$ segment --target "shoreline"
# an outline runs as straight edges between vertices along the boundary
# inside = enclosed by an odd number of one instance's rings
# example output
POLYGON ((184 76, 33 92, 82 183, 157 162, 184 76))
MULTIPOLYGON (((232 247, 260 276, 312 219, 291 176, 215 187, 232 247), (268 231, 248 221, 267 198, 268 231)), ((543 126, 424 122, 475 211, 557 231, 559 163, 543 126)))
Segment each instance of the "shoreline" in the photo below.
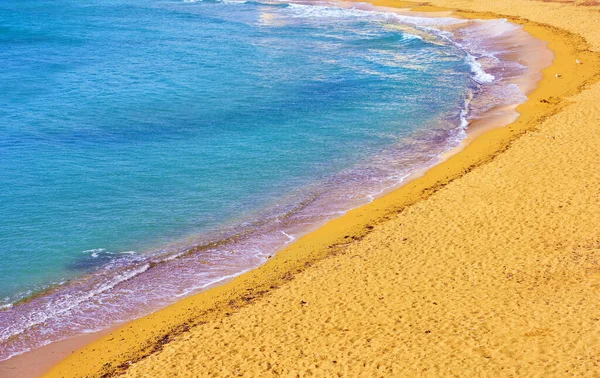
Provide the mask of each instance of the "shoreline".
MULTIPOLYGON (((514 109, 522 101, 517 98, 501 103, 507 107, 498 112, 495 108, 483 112, 472 111, 478 107, 470 106, 480 97, 490 98, 490 94, 507 86, 498 82, 520 86, 522 94, 527 94, 541 78, 540 65, 546 66, 550 64, 552 53, 546 49, 546 44, 534 38, 519 28, 515 29, 503 20, 481 21, 452 18, 450 14, 430 16, 426 14, 383 7, 376 8, 365 2, 355 9, 378 14, 390 12, 401 17, 409 17, 405 22, 393 22, 390 26, 405 29, 409 33, 416 32, 417 38, 433 39, 435 43, 450 44, 466 55, 465 61, 471 69, 471 81, 477 85, 468 85, 470 96, 460 114, 460 125, 456 125, 447 139, 444 146, 432 146, 432 153, 438 156, 428 161, 412 162, 411 169, 401 175, 402 181, 392 180, 374 191, 361 191, 354 202, 347 203, 344 213, 368 203, 375 199, 395 190, 410 181, 422 175, 432 166, 463 148, 465 140, 460 138, 459 145, 454 137, 462 136, 465 126, 470 125, 466 137, 472 140, 472 135, 484 128, 486 123, 496 127, 502 127, 510 122, 511 117, 516 117, 514 109), (472 50, 473 30, 477 30, 486 24, 509 41, 501 40, 491 33, 483 32, 485 42, 483 50, 472 50), (490 53, 503 55, 510 49, 509 58, 498 59, 496 63, 481 67, 476 59, 491 48, 490 53), (432 22, 436 26, 432 29, 412 21, 413 17, 434 20, 441 17, 446 19, 432 22), (488 75, 488 69, 503 79, 479 82, 477 79, 488 75), (534 50, 540 53, 540 57, 527 61, 525 51, 534 50), (516 62, 526 61, 526 69, 514 68, 516 62), (477 121, 469 122, 473 113, 478 113, 477 121), (478 95, 485 87, 490 93, 478 95), (495 73, 500 66, 507 72, 495 73), (456 38, 447 37, 446 32, 451 32, 456 38), (486 113, 493 113, 494 119, 490 121, 491 115, 486 113)), ((45 360, 47 354, 60 350, 69 350, 86 344, 85 340, 94 339, 94 335, 102 335, 128 322, 122 321, 97 331, 90 327, 86 333, 57 334, 64 338, 40 346, 34 345, 30 351, 10 357, 6 365, 19 366, 29 358, 36 359, 38 355, 45 360)), ((240 237, 253 232, 250 227, 235 234, 206 243, 182 249, 176 256, 183 256, 216 246, 224 246, 235 242, 240 237)), ((291 240, 283 245, 273 250, 268 250, 269 254, 275 254, 294 240, 313 231, 328 222, 331 217, 327 216, 299 229, 285 229, 294 236, 279 231, 291 240)), ((240 271, 234 272, 200 286, 201 290, 221 284, 260 265, 251 265, 240 271)), ((15 303, 27 303, 52 292, 61 290, 60 287, 51 287, 15 303)), ((130 321, 160 310, 168 305, 161 304, 150 311, 130 317, 130 321)), ((354 3, 343 1, 335 4, 341 9, 354 8, 354 3)), ((264 223, 258 212, 255 218, 259 219, 258 223, 264 223)), ((328 5, 319 3, 310 6, 319 7, 328 5)), ((197 292, 197 287, 187 292, 197 292)), ((429 25, 429 20, 423 25, 429 25)))
MULTIPOLYGON (((486 21, 470 22, 453 18, 437 21, 433 17, 424 18, 425 22, 421 24, 421 17, 410 19, 416 15, 409 12, 398 12, 401 18, 408 15, 407 23, 392 21, 388 26, 407 29, 409 37, 413 31, 417 39, 431 40, 434 44, 451 45, 457 50, 456 56, 466 55, 464 64, 469 66, 469 82, 466 86, 470 101, 466 101, 460 113, 460 127, 455 123, 452 115, 431 123, 435 130, 437 124, 451 126, 443 138, 436 130, 430 139, 427 132, 406 138, 417 142, 415 146, 400 142, 379 154, 375 154, 359 164, 364 167, 341 172, 332 179, 316 185, 316 194, 305 199, 299 198, 293 204, 289 199, 277 200, 276 204, 247 217, 249 226, 242 225, 245 221, 233 222, 231 227, 216 228, 213 237, 210 232, 198 234, 196 241, 191 237, 182 242, 180 247, 165 248, 164 255, 161 247, 158 254, 148 251, 145 257, 131 259, 129 266, 127 262, 115 264, 114 271, 118 281, 102 281, 104 285, 123 287, 138 287, 139 283, 150 282, 154 283, 144 287, 146 291, 142 296, 146 298, 153 297, 152 306, 127 306, 127 303, 137 302, 136 298, 122 294, 120 305, 111 307, 124 309, 116 316, 120 321, 131 320, 158 310, 173 302, 163 298, 179 298, 206 288, 207 280, 193 281, 178 285, 181 290, 153 291, 152 287, 163 287, 162 283, 171 285, 164 271, 169 271, 169 261, 176 261, 187 266, 198 262, 194 258, 211 249, 228 250, 258 250, 255 260, 260 256, 261 262, 249 262, 244 266, 232 264, 232 269, 216 269, 211 281, 222 281, 221 277, 233 276, 242 273, 263 263, 268 256, 283 248, 283 243, 276 246, 262 244, 261 237, 270 232, 268 239, 280 242, 283 234, 291 241, 317 228, 332 218, 371 201, 375 198, 404 184, 407 176, 415 177, 438 162, 442 156, 452 153, 447 151, 462 139, 472 103, 478 98, 481 87, 486 85, 493 92, 504 86, 499 79, 493 82, 485 76, 491 76, 482 70, 477 61, 482 52, 478 49, 465 48, 465 44, 471 48, 474 40, 466 30, 481 27, 486 21), (365 183, 365 187, 354 186, 354 177, 361 177, 366 173, 365 183), (278 206, 284 208, 290 204, 294 205, 294 209, 284 212, 281 217, 274 208, 278 206), (372 163, 376 172, 381 168, 383 173, 368 177, 372 163), (449 31, 460 34, 463 38, 451 38, 445 33, 449 31), (337 200, 345 194, 353 198, 343 202, 337 200), (335 203, 330 207, 327 203, 329 198, 335 203), (431 30, 427 27, 430 23, 437 26, 431 30), (353 185, 351 189, 345 188, 348 183, 353 185), (483 83, 476 80, 483 78, 483 83)), ((2 359, 28 349, 36 349, 47 343, 54 343, 63 339, 76 337, 83 332, 91 332, 113 326, 111 313, 100 326, 91 321, 72 329, 68 329, 61 324, 77 323, 79 319, 105 319, 103 310, 94 311, 75 316, 56 317, 57 322, 53 322, 53 300, 63 298, 67 295, 75 298, 69 302, 77 312, 79 298, 86 296, 90 288, 103 278, 99 278, 96 272, 73 278, 73 283, 57 284, 17 302, 17 308, 2 319, 10 326, 8 331, 12 333, 3 345, 6 346, 5 353, 0 353, 2 359), (35 323, 45 316, 41 323, 35 323), (26 323, 19 320, 27 319, 26 323)), ((514 60, 501 58, 496 65, 487 65, 484 69, 502 66, 508 71, 507 78, 528 76, 519 69, 514 69, 514 60)), ((511 37, 515 32, 505 20, 494 20, 489 23, 495 31, 499 30, 505 36, 511 37)), ((490 41, 498 39, 484 31, 485 46, 493 46, 490 55, 496 56, 496 47, 500 46, 501 54, 508 48, 504 43, 491 43, 490 41)), ((360 12, 370 12, 387 17, 392 14, 365 4, 355 7, 360 12)), ((340 9, 354 8, 354 4, 346 2, 335 3, 340 9)), ((534 41, 529 35, 527 41, 517 42, 521 49, 534 41)), ((93 287, 91 292, 94 297, 104 295, 93 287)), ((327 4, 301 6, 318 9, 327 4)), ((199 263, 210 267, 209 255, 204 261, 199 263)), ((279 198, 294 197, 287 193, 283 193, 279 198)), ((491 97, 483 93, 481 97, 491 97)), ((180 245, 175 240, 172 245, 180 245)), ((516 52, 517 57, 524 54, 516 52)), ((517 97, 514 101, 523 101, 517 97)), ((510 99, 502 103, 511 103, 510 99)), ((289 244, 286 238, 285 245, 289 244)), ((107 292, 113 291, 110 287, 107 292)), ((86 304, 83 299, 82 306, 86 304)))
MULTIPOLYGON (((85 355, 92 365, 82 365, 80 370, 67 370, 73 373, 82 373, 89 368, 96 372, 107 361, 114 366, 105 368, 109 371, 114 368, 115 361, 135 360, 148 353, 156 350, 176 334, 186 331, 192 326, 210 319, 226 316, 244 302, 251 302, 273 287, 288 280, 290 275, 303 269, 307 264, 342 251, 348 240, 360 240, 376 225, 383 223, 393 214, 416 202, 426 198, 448 183, 474 168, 491 160, 521 134, 536 126, 536 120, 559 111, 565 105, 555 98, 561 98, 578 92, 580 84, 591 77, 591 72, 580 82, 557 86, 552 73, 545 72, 544 79, 525 104, 519 106, 521 116, 514 124, 501 129, 489 131, 465 147, 462 152, 429 170, 422 178, 415 180, 367 205, 356 209, 300 239, 260 267, 235 279, 229 283, 182 300, 165 309, 129 323, 107 336, 85 348, 85 355), (136 335, 146 339, 141 345, 122 348, 113 341, 117 335, 129 340, 136 335), (111 353, 91 351, 109 348, 111 353), (544 90, 550 91, 550 95, 537 93, 544 90), (131 348, 140 350, 132 353, 131 348), (304 247, 311 253, 303 252, 304 247), (544 88, 548 86, 561 88, 544 88)), ((575 56, 564 51, 577 48, 568 44, 578 37, 568 36, 557 30, 546 31, 545 27, 522 20, 514 20, 548 37, 554 33, 565 40, 559 42, 551 38, 547 39, 551 45, 560 45, 561 54, 556 53, 556 60, 564 60, 560 70, 566 80, 569 65, 565 62, 575 56)), ((80 353, 72 355, 52 370, 51 374, 60 375, 60 369, 77 364, 80 353)), ((593 59, 580 54, 591 67, 593 59)), ((472 17, 481 18, 480 14, 472 17)))

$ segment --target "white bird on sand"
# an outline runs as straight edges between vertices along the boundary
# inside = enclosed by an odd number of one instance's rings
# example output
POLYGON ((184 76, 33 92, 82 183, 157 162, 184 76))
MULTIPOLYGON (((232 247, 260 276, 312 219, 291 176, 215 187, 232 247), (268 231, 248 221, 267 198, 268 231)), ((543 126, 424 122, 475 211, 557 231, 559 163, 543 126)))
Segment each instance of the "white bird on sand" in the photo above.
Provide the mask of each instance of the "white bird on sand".
POLYGON ((576 59, 576 64, 582 64, 582 62, 578 59, 576 59))
POLYGON ((560 78, 562 76, 560 74, 556 73, 555 77, 556 75, 556 78, 560 78))

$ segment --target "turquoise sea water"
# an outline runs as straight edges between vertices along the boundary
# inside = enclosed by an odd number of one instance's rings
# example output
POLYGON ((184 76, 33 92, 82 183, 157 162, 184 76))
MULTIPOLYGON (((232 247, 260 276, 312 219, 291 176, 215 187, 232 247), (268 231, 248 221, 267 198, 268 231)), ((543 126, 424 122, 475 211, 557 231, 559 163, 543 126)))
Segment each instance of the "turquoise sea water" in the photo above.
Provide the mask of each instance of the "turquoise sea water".
POLYGON ((401 181, 411 170, 433 164, 439 154, 458 142, 464 134, 467 102, 490 77, 477 67, 466 50, 420 24, 428 22, 345 5, 238 2, 191 2, 144 0, 23 0, 0 2, 0 298, 0 359, 62 337, 101 328, 134 317, 254 266, 306 230, 372 198, 376 193, 401 181), (32 301, 14 304, 38 292, 32 301))

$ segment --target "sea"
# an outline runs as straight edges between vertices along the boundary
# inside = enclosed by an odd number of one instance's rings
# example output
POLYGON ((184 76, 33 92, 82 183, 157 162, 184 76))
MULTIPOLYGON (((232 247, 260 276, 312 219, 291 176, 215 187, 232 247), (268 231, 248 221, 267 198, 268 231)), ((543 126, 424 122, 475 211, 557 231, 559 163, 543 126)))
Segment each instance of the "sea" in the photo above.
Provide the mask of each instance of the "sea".
POLYGON ((0 361, 60 339, 101 330, 149 313, 255 267, 304 234, 402 184, 409 175, 437 164, 443 154, 462 144, 471 122, 499 105, 521 103, 527 97, 514 81, 528 70, 502 42, 519 27, 504 20, 462 20, 448 16, 437 17, 349 2, 122 0, 17 0, 0 2, 0 361))

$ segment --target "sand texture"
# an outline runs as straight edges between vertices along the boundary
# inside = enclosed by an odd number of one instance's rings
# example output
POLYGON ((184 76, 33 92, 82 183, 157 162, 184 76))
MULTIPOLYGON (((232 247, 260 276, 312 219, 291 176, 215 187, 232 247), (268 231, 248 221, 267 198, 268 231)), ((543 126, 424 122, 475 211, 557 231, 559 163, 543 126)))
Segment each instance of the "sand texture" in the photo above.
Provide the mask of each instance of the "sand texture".
POLYGON ((596 156, 600 156, 600 134, 592 129, 600 124, 600 86, 596 86, 573 99, 580 105, 571 107, 540 126, 539 130, 516 141, 511 149, 492 162, 456 180, 425 201, 417 203, 348 248, 347 252, 316 264, 279 290, 228 318, 195 329, 163 351, 131 367, 130 376, 158 376, 166 369, 177 376, 218 375, 274 376, 282 374, 374 376, 399 374, 527 376, 586 374, 592 376, 600 374, 600 229, 600 176, 596 156))
POLYGON ((519 108, 522 116, 511 126, 486 133, 457 154, 408 185, 329 224, 302 239, 258 269, 221 286, 182 301, 162 311, 132 323, 77 352, 50 371, 49 376, 60 377, 124 373, 131 377, 220 376, 266 377, 341 376, 600 376, 600 111, 600 61, 595 51, 600 50, 600 7, 524 0, 467 1, 439 0, 432 5, 512 16, 533 34, 548 41, 557 58, 530 99, 519 108))
POLYGON ((191 330, 181 341, 165 346, 165 350, 131 367, 130 376, 158 376, 166 370, 178 376, 210 375, 221 376, 333 375, 354 376, 446 375, 467 376, 529 376, 585 374, 592 376, 600 374, 600 234, 597 223, 600 218, 600 177, 593 156, 600 156, 600 134, 582 132, 581 117, 600 126, 600 86, 575 98, 580 107, 572 107, 542 125, 538 131, 516 141, 511 149, 492 162, 453 182, 428 199, 410 207, 337 256, 316 264, 285 286, 228 318, 191 330))

